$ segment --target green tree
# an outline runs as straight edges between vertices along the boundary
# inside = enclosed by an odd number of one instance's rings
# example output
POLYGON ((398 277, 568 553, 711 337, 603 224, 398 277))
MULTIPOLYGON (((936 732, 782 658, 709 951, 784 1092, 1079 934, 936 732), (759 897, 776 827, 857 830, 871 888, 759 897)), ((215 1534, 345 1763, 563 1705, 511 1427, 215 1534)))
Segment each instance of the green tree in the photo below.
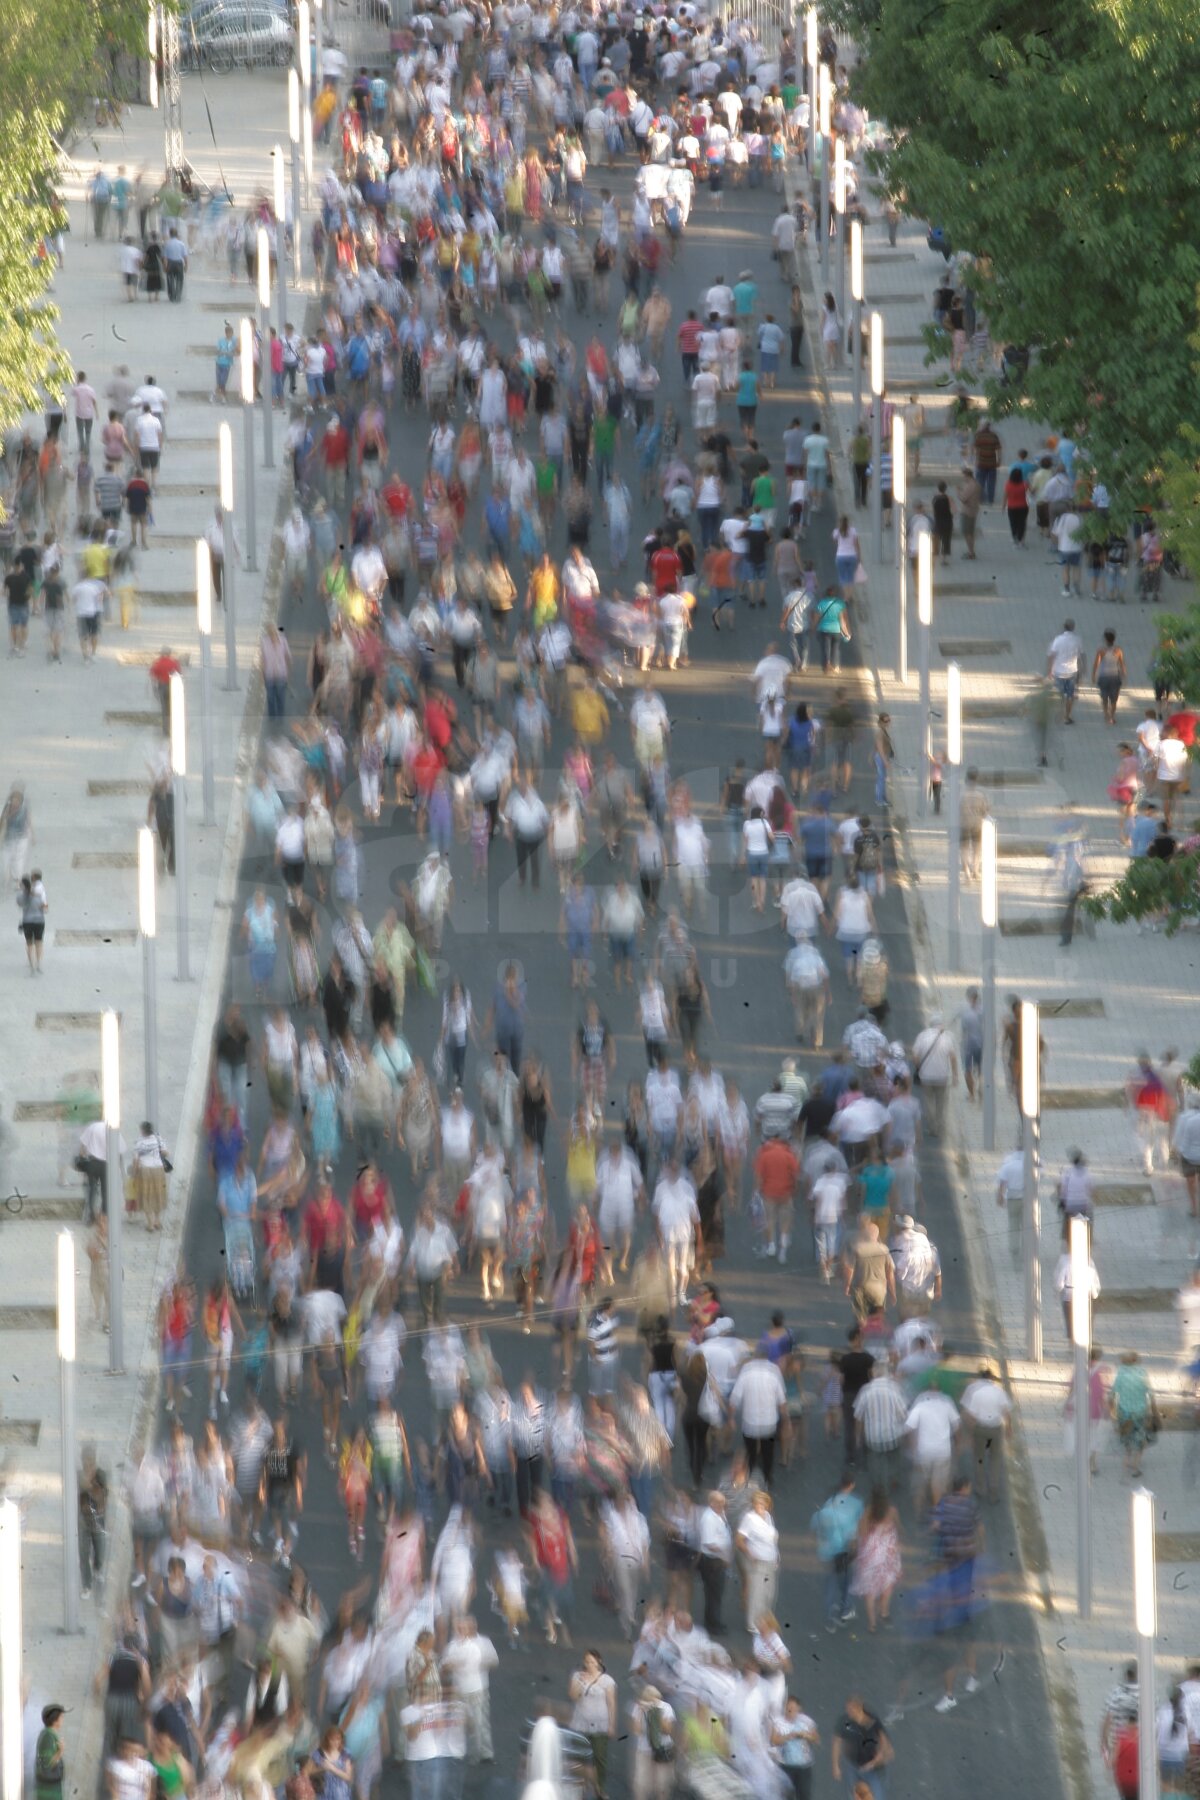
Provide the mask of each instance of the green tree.
POLYGON ((28 410, 40 410, 46 395, 61 396, 70 376, 70 365, 55 336, 58 314, 48 294, 55 266, 46 244, 55 224, 56 137, 87 96, 110 90, 118 58, 141 53, 146 42, 147 8, 141 0, 6 0, 0 32, 0 92, 7 100, 0 112, 0 429, 18 422, 28 410))
POLYGON ((58 314, 46 292, 53 270, 53 258, 46 253, 46 241, 54 225, 54 209, 46 176, 55 156, 45 115, 6 109, 0 112, 0 428, 18 422, 28 410, 40 410, 45 394, 61 395, 69 376, 69 363, 57 341, 55 330, 58 314))
POLYGON ((1020 389, 992 385, 988 402, 999 412, 1026 409, 1085 440, 1097 468, 1123 509, 1133 505, 1184 425, 1200 422, 1191 338, 1196 326, 1200 249, 1193 226, 1200 189, 1200 66, 1191 14, 1178 0, 1086 0, 1048 9, 1029 0, 978 0, 971 6, 888 0, 873 21, 859 0, 869 48, 857 82, 864 103, 892 126, 895 140, 885 159, 885 177, 913 214, 939 223, 975 260, 974 291, 995 343, 1032 346, 1034 357, 1020 389))

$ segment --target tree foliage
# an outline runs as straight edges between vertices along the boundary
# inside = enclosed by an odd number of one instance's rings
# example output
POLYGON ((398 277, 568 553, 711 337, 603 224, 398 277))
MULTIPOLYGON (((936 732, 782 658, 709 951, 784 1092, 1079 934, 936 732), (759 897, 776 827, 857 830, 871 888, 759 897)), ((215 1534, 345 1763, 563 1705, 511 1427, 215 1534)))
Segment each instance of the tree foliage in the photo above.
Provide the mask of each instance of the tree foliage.
POLYGON ((140 51, 146 42, 147 6, 141 0, 6 0, 0 37, 0 91, 7 99, 0 113, 0 429, 18 422, 28 410, 39 410, 47 393, 60 396, 69 378, 69 362, 56 341, 57 310, 47 295, 55 264, 46 244, 55 226, 56 139, 85 97, 109 91, 116 57, 140 51))
POLYGON ((1085 442, 1101 476, 1127 505, 1141 497, 1143 480, 1159 467, 1181 424, 1200 420, 1191 338, 1196 326, 1200 246, 1194 227, 1200 188, 1200 53, 1190 12, 1177 0, 1082 0, 1050 9, 1031 0, 889 0, 877 10, 854 0, 868 51, 858 79, 861 98, 896 134, 884 173, 914 215, 943 225, 954 245, 974 255, 976 300, 996 343, 1031 346, 1035 354, 1020 389, 998 388, 989 398, 998 412, 1023 406, 1085 442))
POLYGON ((1169 861, 1144 857, 1132 858, 1121 878, 1109 889, 1086 900, 1084 906, 1094 917, 1106 918, 1117 924, 1150 920, 1162 920, 1166 936, 1174 936, 1188 920, 1200 920, 1200 851, 1176 852, 1169 861))

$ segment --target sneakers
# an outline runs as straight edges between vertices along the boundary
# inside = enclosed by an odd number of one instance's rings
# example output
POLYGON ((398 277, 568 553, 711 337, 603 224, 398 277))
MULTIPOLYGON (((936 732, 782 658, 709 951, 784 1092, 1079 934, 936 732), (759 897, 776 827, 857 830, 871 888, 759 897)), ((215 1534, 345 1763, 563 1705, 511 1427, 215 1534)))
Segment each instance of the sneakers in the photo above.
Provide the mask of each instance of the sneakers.
POLYGON ((841 1613, 840 1618, 842 1623, 847 1623, 856 1620, 856 1609, 851 1607, 841 1613))
POLYGON ((952 1694, 944 1693, 935 1704, 934 1710, 943 1715, 956 1708, 957 1702, 952 1694))
POLYGON ((966 1693, 971 1694, 978 1692, 981 1684, 976 1677, 972 1675, 968 1675, 964 1682, 964 1688, 966 1693))

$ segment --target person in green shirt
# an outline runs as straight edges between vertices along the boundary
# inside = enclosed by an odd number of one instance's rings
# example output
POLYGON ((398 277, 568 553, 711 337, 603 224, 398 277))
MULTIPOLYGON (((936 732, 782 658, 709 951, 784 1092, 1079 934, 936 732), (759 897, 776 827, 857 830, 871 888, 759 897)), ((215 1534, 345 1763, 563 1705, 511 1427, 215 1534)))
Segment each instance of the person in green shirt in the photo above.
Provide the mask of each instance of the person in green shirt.
POLYGON ((42 1709, 42 1729, 37 1739, 35 1754, 35 1800, 62 1800, 64 1788, 64 1755, 59 1725, 66 1709, 57 1703, 51 1703, 42 1709))
POLYGON ((751 485, 751 503, 754 510, 762 513, 769 528, 773 527, 776 502, 776 486, 774 478, 767 470, 763 470, 756 476, 751 485))
POLYGON ((950 1367, 951 1348, 945 1344, 938 1353, 938 1362, 930 1368, 908 1377, 908 1384, 914 1396, 923 1392, 934 1390, 942 1393, 958 1405, 966 1388, 974 1377, 972 1371, 950 1367))
POLYGON ((618 437, 617 419, 607 411, 599 411, 594 417, 592 431, 592 444, 598 488, 602 494, 612 474, 613 461, 618 437))

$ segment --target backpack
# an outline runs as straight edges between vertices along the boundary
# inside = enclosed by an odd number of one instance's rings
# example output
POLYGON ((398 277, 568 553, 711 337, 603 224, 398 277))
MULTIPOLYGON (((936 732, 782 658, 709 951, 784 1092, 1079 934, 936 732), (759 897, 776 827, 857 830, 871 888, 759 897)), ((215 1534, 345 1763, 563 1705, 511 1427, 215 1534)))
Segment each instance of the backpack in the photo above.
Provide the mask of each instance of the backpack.
POLYGON ((675 1755, 675 1746, 673 1740, 664 1735, 661 1707, 653 1706, 647 1710, 645 1717, 647 1739, 653 1762, 663 1764, 673 1762, 675 1755))

